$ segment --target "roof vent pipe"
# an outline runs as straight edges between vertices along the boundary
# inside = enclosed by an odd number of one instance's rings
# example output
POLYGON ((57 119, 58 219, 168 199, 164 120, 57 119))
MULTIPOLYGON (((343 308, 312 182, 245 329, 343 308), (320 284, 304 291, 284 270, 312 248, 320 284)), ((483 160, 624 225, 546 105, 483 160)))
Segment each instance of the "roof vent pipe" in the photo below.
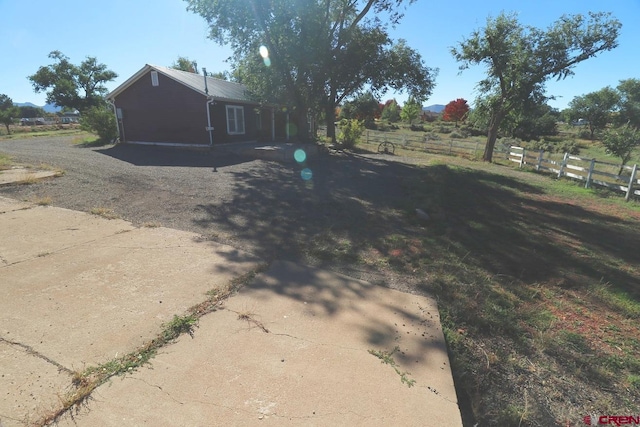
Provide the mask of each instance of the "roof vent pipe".
POLYGON ((205 94, 208 95, 207 77, 207 73, 206 68, 203 68, 204 81, 205 87, 205 94))

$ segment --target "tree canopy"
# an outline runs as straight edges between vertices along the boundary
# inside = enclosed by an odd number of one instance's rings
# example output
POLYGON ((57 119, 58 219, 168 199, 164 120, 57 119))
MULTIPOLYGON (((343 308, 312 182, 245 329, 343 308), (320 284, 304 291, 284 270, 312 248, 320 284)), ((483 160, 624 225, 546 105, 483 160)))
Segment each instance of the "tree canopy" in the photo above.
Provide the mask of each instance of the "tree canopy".
POLYGON ((602 142, 608 154, 615 155, 621 159, 621 165, 617 175, 621 175, 625 164, 631 159, 633 151, 638 147, 640 147, 640 130, 628 124, 624 126, 608 130, 605 134, 602 142))
POLYGON ((197 63, 194 59, 193 61, 186 57, 180 56, 177 59, 170 67, 171 68, 187 72, 195 73, 199 73, 197 63))
POLYGON ((341 110, 340 114, 340 118, 363 120, 366 126, 373 123, 376 118, 379 118, 381 113, 380 104, 372 92, 368 91, 357 96, 353 99, 344 103, 341 110))
MULTIPOLYGON (((400 21, 404 7, 415 0, 283 0, 262 1, 252 0, 187 0, 188 9, 204 17, 210 26, 210 38, 233 49, 234 77, 249 88, 258 100, 285 103, 293 107, 292 112, 299 117, 298 125, 306 125, 306 117, 309 112, 316 114, 323 110, 327 119, 327 136, 336 137, 332 117, 336 107, 345 99, 365 89, 381 95, 387 88, 405 90, 419 100, 424 100, 432 91, 436 70, 425 66, 420 55, 402 40, 395 42, 390 38, 387 27, 400 21)), ((306 131, 301 128, 302 137, 306 131)))
POLYGON ((640 130, 640 79, 635 79, 633 78, 620 81, 620 83, 617 87, 618 93, 620 98, 618 106, 618 122, 621 124, 628 124, 640 130))
POLYGON ((594 139, 595 131, 604 130, 609 123, 613 120, 613 113, 620 101, 620 97, 616 91, 608 86, 595 92, 592 92, 585 95, 576 97, 569 103, 570 113, 570 118, 575 121, 581 119, 586 120, 590 131, 591 139, 594 139))
POLYGON ((457 99, 452 101, 447 104, 443 112, 443 121, 451 121, 455 122, 455 126, 458 127, 458 122, 464 120, 467 116, 470 109, 468 104, 466 100, 462 98, 457 99))
POLYGON ((104 84, 115 79, 118 75, 107 68, 105 64, 98 63, 96 57, 88 57, 78 65, 72 64, 67 57, 59 51, 53 51, 49 54, 49 58, 54 59, 56 63, 46 66, 41 66, 36 73, 28 77, 32 84, 36 93, 46 92, 46 101, 60 106, 84 111, 91 106, 97 106, 104 102, 104 96, 108 91, 104 84))
POLYGON ((415 120, 419 118, 420 114, 422 111, 422 105, 418 102, 411 96, 403 106, 400 113, 400 117, 402 121, 412 124, 415 120))
POLYGON ((14 106, 12 99, 8 96, 4 94, 0 94, 0 123, 4 124, 7 130, 7 133, 10 134, 10 126, 13 122, 19 115, 20 111, 18 107, 14 106))
POLYGON ((589 13, 588 17, 581 15, 564 15, 545 30, 523 25, 519 22, 516 15, 503 13, 495 18, 489 18, 485 28, 473 31, 470 37, 451 49, 453 56, 461 63, 460 70, 466 69, 473 65, 484 65, 487 70, 487 77, 478 83, 477 88, 484 99, 490 112, 485 150, 483 156, 484 161, 491 161, 498 131, 503 120, 510 111, 522 109, 525 103, 533 97, 539 99, 544 98, 546 80, 553 78, 560 80, 572 75, 575 65, 600 53, 615 48, 621 24, 608 13, 589 13))

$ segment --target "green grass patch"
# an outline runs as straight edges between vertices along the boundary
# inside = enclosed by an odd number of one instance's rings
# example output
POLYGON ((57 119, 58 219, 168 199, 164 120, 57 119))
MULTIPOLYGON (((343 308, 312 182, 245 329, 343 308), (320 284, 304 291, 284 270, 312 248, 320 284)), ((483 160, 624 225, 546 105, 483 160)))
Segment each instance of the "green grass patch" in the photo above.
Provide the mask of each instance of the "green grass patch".
POLYGON ((0 170, 12 168, 11 167, 13 164, 12 158, 8 155, 3 153, 0 153, 0 170))

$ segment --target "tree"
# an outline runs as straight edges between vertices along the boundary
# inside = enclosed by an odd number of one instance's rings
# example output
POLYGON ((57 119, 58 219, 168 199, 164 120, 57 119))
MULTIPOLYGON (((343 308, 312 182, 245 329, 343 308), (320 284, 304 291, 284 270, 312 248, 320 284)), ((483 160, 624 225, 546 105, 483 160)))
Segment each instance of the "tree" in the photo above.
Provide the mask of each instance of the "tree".
POLYGON ((459 98, 455 100, 448 103, 445 107, 443 114, 443 121, 455 121, 455 127, 458 127, 458 122, 464 120, 467 116, 469 112, 469 106, 464 98, 459 98))
POLYGON ((557 134, 557 123, 560 118, 560 113, 545 103, 531 103, 530 105, 526 105, 521 112, 512 112, 511 118, 512 127, 509 134, 514 138, 518 138, 525 141, 538 140, 543 136, 552 136, 557 134))
POLYGON ((625 165, 631 158, 634 149, 640 146, 640 130, 628 125, 627 125, 606 131, 602 142, 608 154, 615 155, 621 159, 621 164, 618 175, 621 175, 625 165))
POLYGON ((569 103, 571 120, 585 119, 589 127, 591 140, 593 140, 596 131, 605 129, 607 125, 612 121, 612 114, 620 100, 618 93, 610 87, 606 87, 601 90, 576 97, 569 103))
POLYGON ((621 81, 617 88, 620 98, 618 106, 619 113, 617 118, 618 124, 629 124, 637 129, 640 129, 640 79, 628 79, 621 81))
POLYGON ((386 102, 381 114, 381 119, 392 123, 396 122, 400 120, 400 108, 397 103, 395 99, 386 102))
POLYGON ((403 121, 411 124, 415 120, 419 117, 422 110, 422 105, 418 102, 412 97, 410 97, 401 110, 400 115, 400 119, 403 121))
POLYGON ((379 102, 371 91, 367 91, 367 92, 360 94, 350 101, 345 102, 341 109, 340 116, 342 118, 351 119, 355 119, 363 121, 366 127, 371 127, 376 119, 380 117, 381 112, 379 106, 380 106, 379 102))
POLYGON ((4 94, 0 94, 0 123, 6 125, 7 133, 11 135, 10 126, 15 118, 19 117, 19 111, 18 107, 14 106, 11 98, 4 94))
POLYGON ((473 65, 484 64, 487 68, 487 77, 478 83, 477 89, 487 100, 490 113, 485 150, 482 159, 491 162, 498 131, 501 123, 509 111, 521 109, 523 104, 533 96, 540 98, 544 96, 544 84, 549 78, 563 79, 574 74, 573 69, 575 65, 600 53, 615 48, 621 24, 608 13, 590 13, 588 18, 582 15, 565 15, 545 30, 521 25, 514 14, 501 14, 495 19, 489 18, 484 29, 474 31, 470 37, 451 49, 451 53, 461 64, 461 71, 473 65))
POLYGON ((82 112, 93 106, 99 106, 103 101, 103 97, 108 91, 104 84, 115 79, 118 75, 107 68, 105 64, 98 63, 96 57, 88 57, 79 65, 75 65, 69 62, 69 58, 58 51, 52 51, 48 57, 57 61, 53 64, 40 67, 36 73, 28 77, 37 93, 46 91, 46 99, 48 103, 52 103, 62 107, 76 109, 82 112))
POLYGON ((114 112, 106 102, 103 102, 102 104, 90 107, 84 111, 80 119, 81 128, 86 131, 97 134, 102 142, 106 144, 116 139, 117 135, 117 127, 114 112))
POLYGON ((210 27, 210 38, 222 44, 229 45, 234 52, 233 60, 234 75, 241 83, 245 84, 259 101, 282 102, 292 106, 291 112, 298 120, 301 136, 306 136, 307 114, 317 115, 323 110, 327 119, 327 135, 335 140, 334 113, 336 108, 341 102, 368 87, 375 93, 384 93, 387 87, 405 90, 420 100, 431 94, 435 71, 425 66, 419 54, 401 41, 394 43, 389 36, 386 25, 398 23, 402 15, 401 6, 415 0, 274 0, 270 1, 244 0, 186 0, 189 9, 206 19, 210 27), (387 24, 378 18, 382 14, 389 18, 387 24))
POLYGON ((179 56, 178 59, 169 67, 171 68, 179 70, 198 74, 199 73, 197 64, 195 60, 193 61, 185 57, 179 56))
POLYGON ((20 109, 19 116, 22 118, 30 118, 43 117, 45 116, 45 112, 42 108, 38 107, 26 106, 19 106, 19 111, 20 109))

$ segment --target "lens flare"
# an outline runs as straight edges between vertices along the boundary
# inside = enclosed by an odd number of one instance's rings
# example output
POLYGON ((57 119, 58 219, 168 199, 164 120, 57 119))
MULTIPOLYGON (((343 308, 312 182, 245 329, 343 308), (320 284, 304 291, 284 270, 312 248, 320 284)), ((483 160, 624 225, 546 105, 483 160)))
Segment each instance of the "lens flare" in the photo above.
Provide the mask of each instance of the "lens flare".
POLYGON ((300 149, 296 149, 294 153, 294 159, 299 163, 303 163, 306 159, 306 153, 304 150, 300 149))
POLYGON ((313 174, 311 170, 308 168, 306 168, 301 171, 301 177, 304 181, 308 181, 312 179, 313 174))
POLYGON ((269 54, 268 50, 266 46, 263 45, 259 47, 259 52, 262 58, 266 59, 267 57, 268 59, 269 54))

